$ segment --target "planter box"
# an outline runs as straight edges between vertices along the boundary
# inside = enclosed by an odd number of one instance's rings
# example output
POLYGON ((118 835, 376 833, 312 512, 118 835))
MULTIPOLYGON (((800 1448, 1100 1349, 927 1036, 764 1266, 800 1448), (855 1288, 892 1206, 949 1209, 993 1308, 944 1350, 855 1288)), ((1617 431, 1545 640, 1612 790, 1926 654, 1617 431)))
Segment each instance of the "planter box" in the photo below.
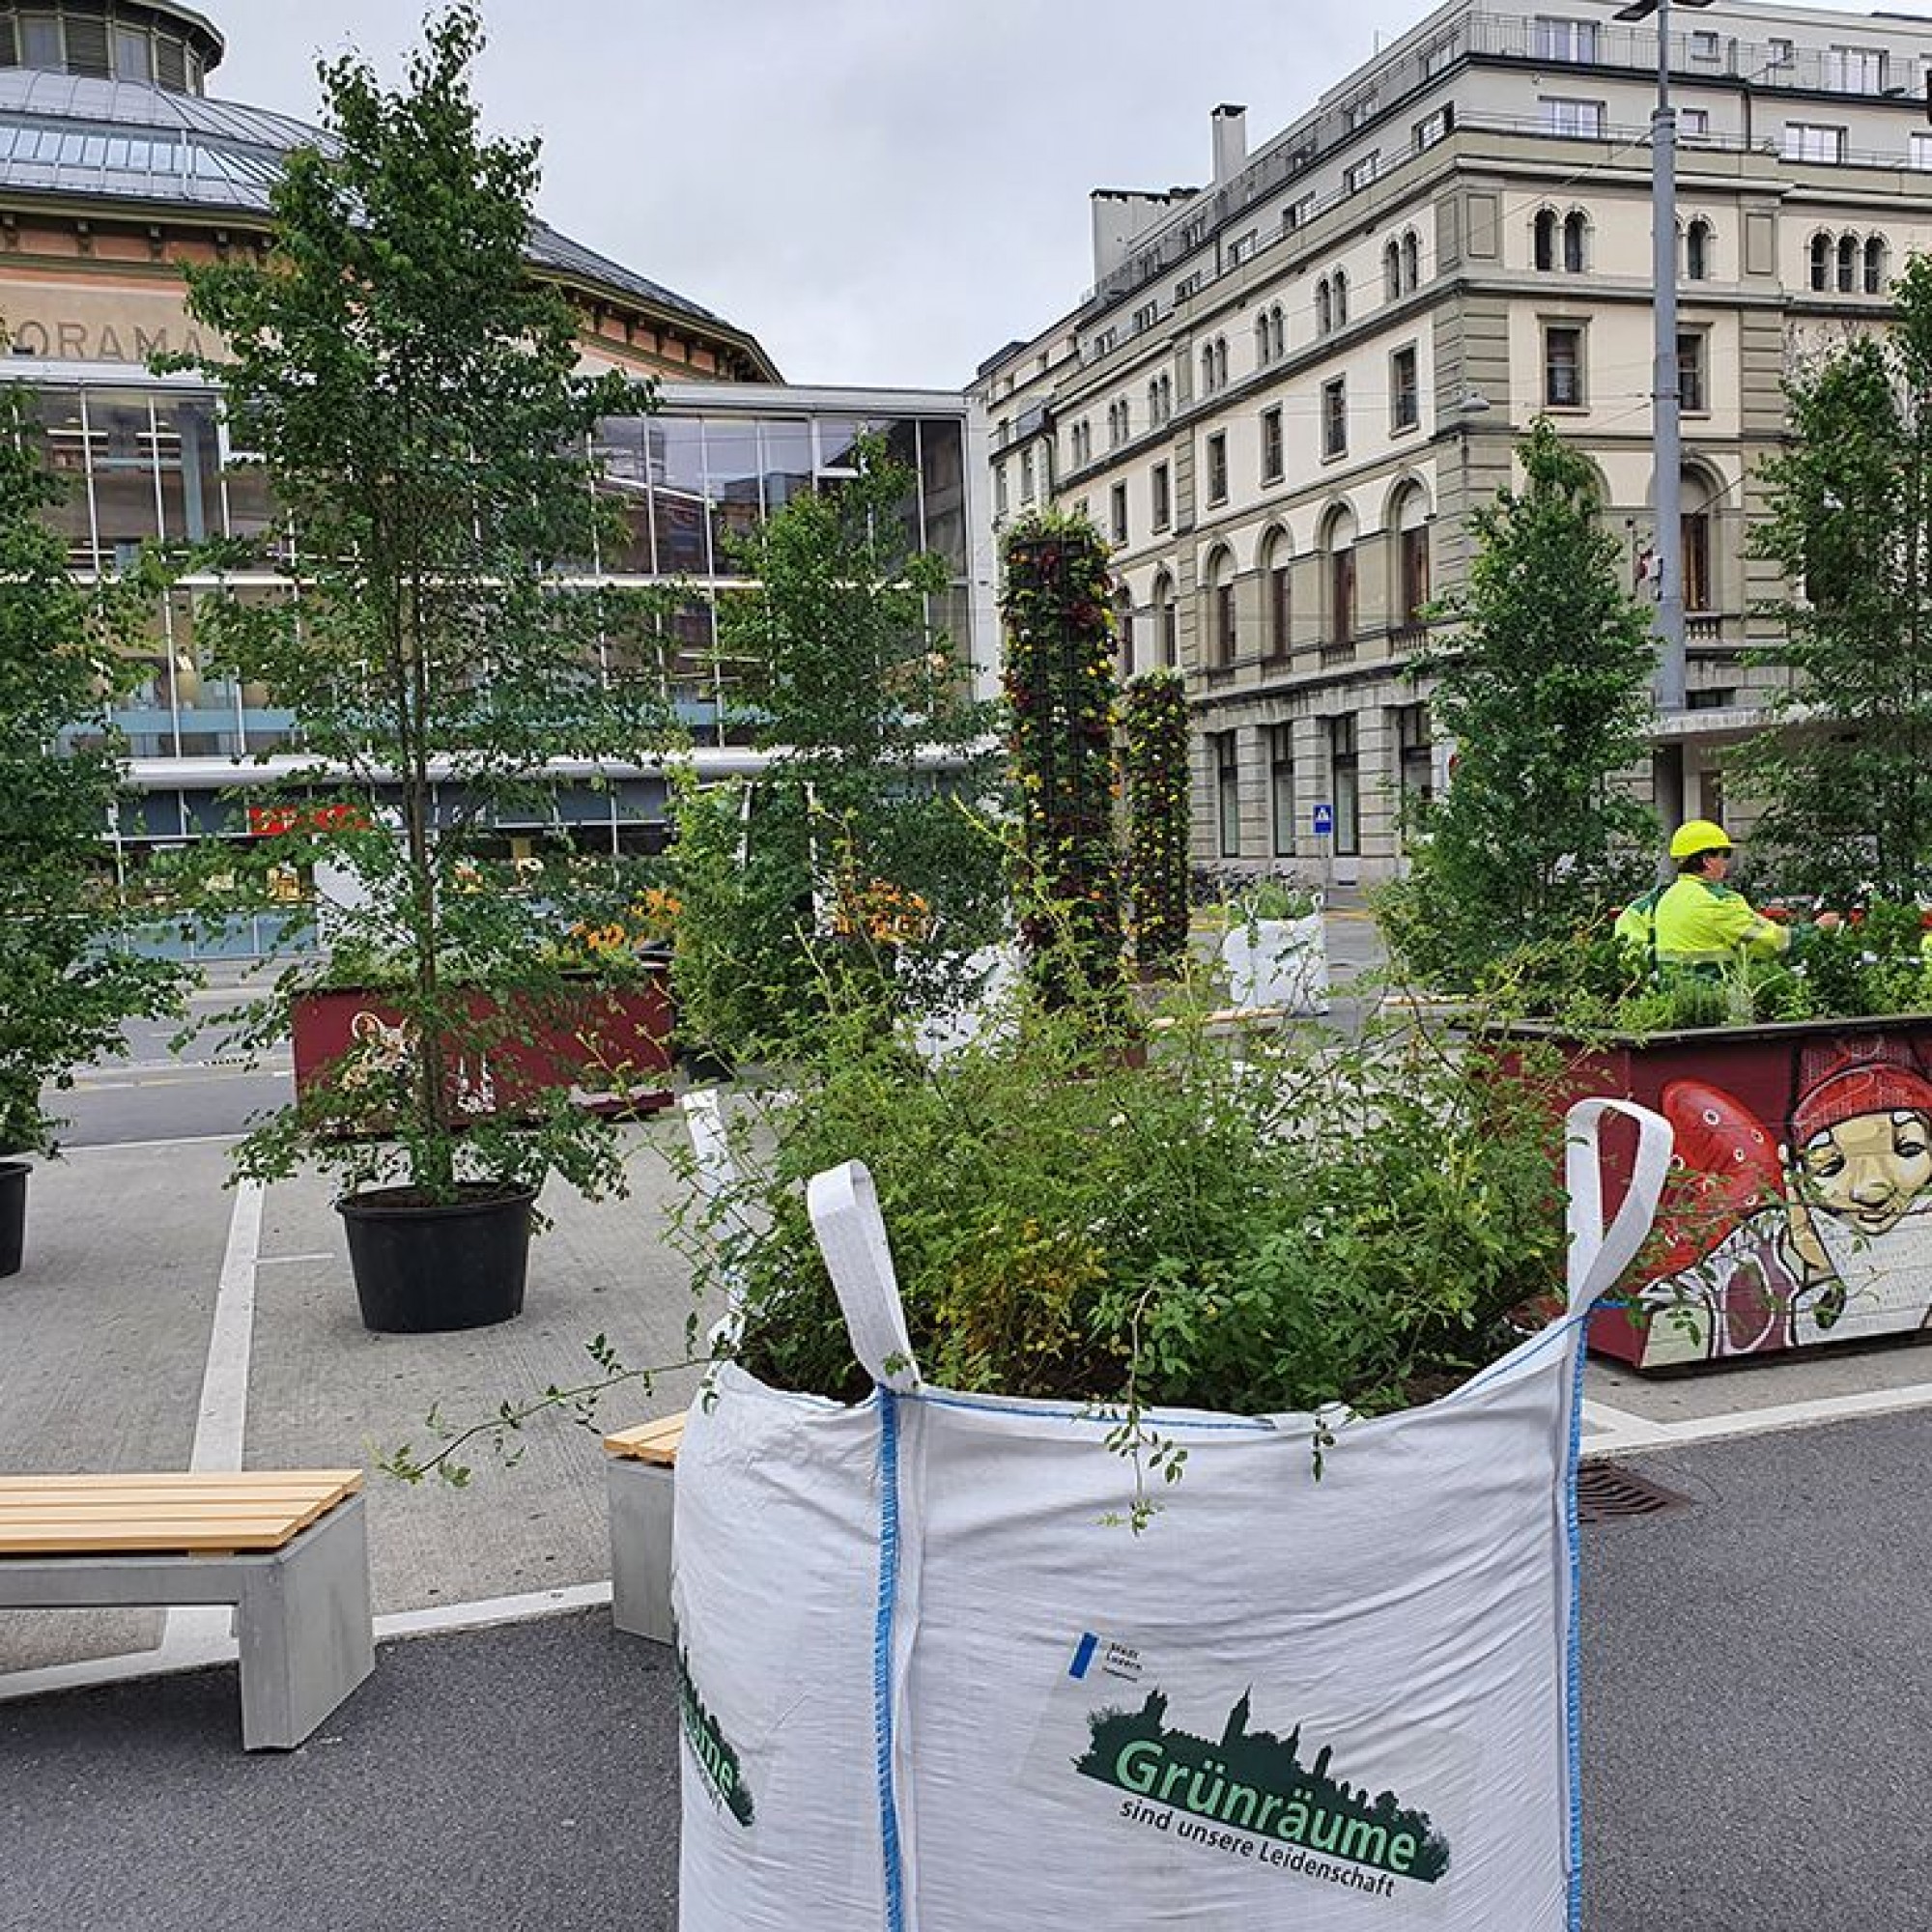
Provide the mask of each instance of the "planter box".
POLYGON ((1620 1094, 1663 1114, 1676 1130, 1677 1154, 1653 1250, 1623 1283, 1624 1301, 1598 1311, 1589 1334, 1592 1350, 1646 1370, 1920 1331, 1932 1300, 1932 1015, 1701 1029, 1590 1049, 1554 1027, 1518 1026, 1511 1036, 1549 1039, 1572 1053, 1573 1091, 1620 1094))
MULTIPOLYGON (((645 1113, 670 1104, 670 1092, 643 1083, 670 1067, 673 1016, 666 971, 617 989, 586 982, 526 1041, 496 1043, 485 1053, 459 1054, 451 1072, 453 1105, 458 1114, 480 1119, 535 1110, 545 1094, 564 1086, 586 1108, 605 1113, 645 1113), (620 1067, 631 1092, 618 1093, 612 1070, 620 1067)), ((372 1046, 398 1065, 407 1060, 412 1046, 395 1006, 381 990, 332 988, 301 996, 295 1004, 293 1050, 296 1087, 298 1095, 352 1048, 372 1046)), ((468 996, 468 1009, 480 1022, 492 1020, 499 1009, 494 997, 479 992, 468 996)), ((371 1120, 369 1131, 382 1132, 383 1122, 371 1120)))
POLYGON ((1329 981, 1323 920, 1320 910, 1301 919, 1236 922, 1225 932, 1220 945, 1220 960, 1228 975, 1232 1011, 1242 1015, 1259 1013, 1316 1014, 1329 1011, 1329 981))

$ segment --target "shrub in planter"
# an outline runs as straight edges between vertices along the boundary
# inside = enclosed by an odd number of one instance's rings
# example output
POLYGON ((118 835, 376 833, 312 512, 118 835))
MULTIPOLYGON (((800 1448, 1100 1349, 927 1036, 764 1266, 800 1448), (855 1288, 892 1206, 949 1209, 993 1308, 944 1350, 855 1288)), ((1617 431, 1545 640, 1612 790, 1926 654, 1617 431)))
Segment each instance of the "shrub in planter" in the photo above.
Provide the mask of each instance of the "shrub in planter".
MULTIPOLYGON (((490 1104, 494 1059, 529 1051, 568 1024, 582 988, 558 946, 578 921, 564 880, 541 894, 490 852, 493 823, 555 820, 547 760, 636 760, 663 743, 668 723, 648 616, 634 599, 578 588, 559 563, 592 554, 607 512, 582 453, 599 417, 636 412, 651 399, 617 376, 582 377, 576 317, 563 295, 531 279, 525 258, 536 176, 535 144, 485 139, 468 77, 483 38, 476 11, 458 5, 431 21, 404 90, 388 93, 354 55, 322 66, 330 150, 296 149, 272 193, 270 249, 187 270, 188 310, 228 354, 205 364, 299 537, 299 571, 286 540, 246 560, 280 577, 288 595, 267 602, 218 592, 197 611, 198 634, 224 670, 264 685, 298 718, 308 762, 289 782, 296 830, 274 841, 276 863, 324 868, 347 885, 331 906, 331 964, 289 969, 242 1031, 256 1044, 285 1033, 305 991, 352 980, 381 991, 379 1024, 242 1146, 238 1172, 272 1179, 306 1157, 344 1176, 356 1220, 394 1210, 422 1251, 404 1264, 419 1290, 402 1325, 467 1325, 514 1313, 532 1201, 548 1172, 592 1191, 618 1182, 616 1152, 603 1123, 573 1108, 564 1079, 525 1095, 514 1119, 490 1104), (508 1247, 490 1299, 462 1305, 469 1246, 438 1259, 438 1239, 467 1204, 496 1222, 508 1201, 508 1247)), ((219 570, 244 559, 225 551, 203 561, 219 570)))
MULTIPOLYGON (((703 1214, 743 1325, 736 1352, 689 1417, 679 1466, 675 1578, 687 1752, 680 1903, 687 1926, 891 1927, 908 1908, 936 1932, 1098 1916, 1132 1932, 1184 1918, 1352 1926, 1370 1902, 1450 1927, 1558 1932, 1574 1903, 1569 1559, 1561 1502, 1574 1410, 1575 1320, 1522 1341, 1520 1308, 1558 1287, 1565 1244, 1548 1094, 1406 1029, 1281 1050, 1245 1072, 1191 1029, 1170 1034, 1140 1067, 1098 1055, 1078 1027, 1031 1018, 1010 1044, 968 1049, 923 1079, 871 1030, 739 1141, 740 1176, 703 1214), (1101 1520, 1125 1486, 1103 1442, 1134 1463, 1140 1537, 1101 1520), (1150 1527, 1151 1487, 1174 1498, 1150 1527)), ((1577 1311, 1635 1246, 1665 1155, 1652 1123, 1620 1239, 1593 1272, 1595 1168, 1569 1163, 1586 1235, 1571 1261, 1577 1311)))

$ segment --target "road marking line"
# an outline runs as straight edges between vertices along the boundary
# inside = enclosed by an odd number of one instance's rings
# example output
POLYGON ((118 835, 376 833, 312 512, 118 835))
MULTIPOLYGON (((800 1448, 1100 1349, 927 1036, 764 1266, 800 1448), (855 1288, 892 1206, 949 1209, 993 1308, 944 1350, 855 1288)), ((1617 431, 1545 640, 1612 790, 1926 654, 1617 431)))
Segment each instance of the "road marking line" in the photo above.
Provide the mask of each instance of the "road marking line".
MULTIPOLYGON (((245 1179, 239 1182, 218 1285, 189 1466, 194 1473, 241 1470, 243 1455, 258 1257, 265 1195, 263 1182, 245 1179)), ((159 1649, 169 1659, 183 1652, 205 1657, 212 1646, 228 1640, 233 1611, 226 1605, 169 1608, 159 1649)))
POLYGON ((1656 1437, 1667 1439, 1669 1425, 1603 1403, 1587 1397, 1582 1402, 1582 1415, 1586 1434, 1594 1430, 1605 1434, 1641 1438, 1656 1437))
POLYGON ((67 1158, 78 1153, 98 1151, 150 1151, 207 1144, 232 1144, 244 1137, 240 1131, 166 1138, 127 1141, 82 1142, 62 1141, 62 1157, 67 1158))
POLYGON ((328 1251, 258 1258, 257 1268, 271 1266, 334 1261, 339 1258, 335 1253, 328 1251))

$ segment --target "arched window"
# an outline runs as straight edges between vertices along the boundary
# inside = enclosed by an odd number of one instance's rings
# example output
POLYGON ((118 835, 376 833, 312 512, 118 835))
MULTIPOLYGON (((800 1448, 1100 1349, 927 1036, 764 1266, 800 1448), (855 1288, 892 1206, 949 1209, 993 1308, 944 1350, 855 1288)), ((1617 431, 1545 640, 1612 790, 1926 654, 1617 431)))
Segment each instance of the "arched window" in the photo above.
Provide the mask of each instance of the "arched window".
POLYGON ((1218 390, 1226 387, 1229 378, 1228 347, 1225 337, 1217 337, 1212 346, 1214 364, 1214 387, 1218 390))
POLYGON ((1156 646, 1161 667, 1172 669, 1179 666, 1178 614, 1172 579, 1165 571, 1156 578, 1153 589, 1153 606, 1156 646))
POLYGON ((1534 266, 1538 271, 1552 271, 1556 265, 1557 243, 1557 217, 1552 210, 1539 210, 1535 217, 1533 229, 1534 250, 1534 266))
POLYGON ((1416 232, 1412 228, 1405 233, 1402 242, 1403 281, 1406 292, 1413 293, 1419 288, 1419 243, 1416 232))
POLYGON ((1716 551, 1713 542, 1716 507, 1720 491, 1714 478, 1700 469, 1686 469, 1680 482, 1680 568, 1683 602, 1686 612, 1700 613, 1713 611, 1720 608, 1716 576, 1716 551))
POLYGON ((1238 645, 1234 561, 1232 553, 1222 546, 1211 554, 1204 580, 1206 634, 1208 642, 1208 662, 1211 668, 1227 668, 1235 663, 1238 645))
POLYGON ((1565 218, 1563 226, 1563 267, 1568 273, 1582 273, 1586 266, 1587 220, 1581 211, 1572 211, 1565 218))
POLYGON ((1392 301, 1399 298, 1403 293, 1403 273, 1401 249, 1398 242, 1392 238, 1385 246, 1383 260, 1386 298, 1392 301))
POLYGON ((1292 652, 1292 552, 1287 534, 1278 529, 1270 533, 1263 548, 1261 569, 1264 601, 1264 651, 1269 659, 1286 660, 1292 652))
POLYGON ((1318 280, 1316 292, 1316 320, 1318 334, 1324 336, 1332 332, 1334 322, 1331 288, 1327 277, 1318 280))
POLYGON ((1255 319, 1254 327, 1257 366, 1266 367, 1272 359, 1272 341, 1267 314, 1262 311, 1255 319))
POLYGON ((1156 378, 1151 381, 1148 385, 1148 412, 1151 425, 1158 426, 1164 418, 1160 404, 1160 379, 1156 378))
POLYGON ((1131 592, 1122 584, 1117 595, 1115 609, 1117 631, 1119 678, 1123 683, 1134 675, 1135 666, 1133 606, 1131 592))
POLYGON ((1200 353, 1201 385, 1204 394, 1212 394, 1214 387, 1214 363, 1211 344, 1204 345, 1200 353))
POLYGON ((1836 254, 1836 286, 1839 293, 1855 293, 1858 287, 1859 246, 1857 236, 1847 234, 1838 239, 1836 254))
POLYGON ((1279 360, 1285 354, 1285 319, 1281 304, 1273 304, 1268 312, 1272 358, 1279 360))
POLYGON ((1875 296, 1885 293, 1889 279, 1888 250, 1883 237, 1874 234, 1865 240, 1863 251, 1863 292, 1875 296))
POLYGON ((1324 595, 1323 621, 1324 642, 1331 647, 1350 645, 1354 640, 1356 622, 1355 524, 1351 512, 1339 507, 1330 514, 1323 526, 1324 595))
POLYGON ((1809 284, 1812 291, 1823 292, 1830 287, 1831 238, 1821 231, 1812 237, 1809 245, 1809 284))
POLYGON ((1713 268, 1714 233, 1712 224, 1702 216, 1691 220, 1686 232, 1686 279, 1696 281, 1710 280, 1713 268))
POLYGON ((1336 327, 1344 327, 1348 321, 1349 281, 1345 270, 1338 269, 1333 272, 1334 308, 1336 327))
POLYGON ((1396 629, 1402 630, 1420 625, 1431 595, 1428 498, 1421 485, 1412 482, 1402 489, 1391 503, 1388 517, 1390 589, 1389 605, 1396 629))

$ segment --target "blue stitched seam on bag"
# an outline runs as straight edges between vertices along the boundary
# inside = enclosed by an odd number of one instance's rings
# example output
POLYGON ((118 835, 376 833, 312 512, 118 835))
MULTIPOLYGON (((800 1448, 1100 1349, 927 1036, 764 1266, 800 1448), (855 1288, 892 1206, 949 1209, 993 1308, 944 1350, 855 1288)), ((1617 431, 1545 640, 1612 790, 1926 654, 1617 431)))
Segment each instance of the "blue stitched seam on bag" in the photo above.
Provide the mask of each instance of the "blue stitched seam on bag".
POLYGON ((883 1852, 887 1932, 904 1932, 901 1855, 894 1789, 892 1691, 894 1606, 896 1593, 898 1551, 897 1442, 897 1397, 882 1384, 876 1390, 880 1407, 880 1491, 879 1566, 874 1646, 874 1683, 876 1773, 883 1852))
POLYGON ((1570 1585, 1566 1668, 1566 1722, 1569 1790, 1570 1857, 1567 1932, 1581 1932, 1583 1844, 1581 1809, 1580 1660, 1580 1539, 1577 1486, 1580 1454, 1585 1350, 1580 1337, 1576 1351, 1571 1393, 1570 1438, 1565 1486, 1565 1509, 1570 1585))

